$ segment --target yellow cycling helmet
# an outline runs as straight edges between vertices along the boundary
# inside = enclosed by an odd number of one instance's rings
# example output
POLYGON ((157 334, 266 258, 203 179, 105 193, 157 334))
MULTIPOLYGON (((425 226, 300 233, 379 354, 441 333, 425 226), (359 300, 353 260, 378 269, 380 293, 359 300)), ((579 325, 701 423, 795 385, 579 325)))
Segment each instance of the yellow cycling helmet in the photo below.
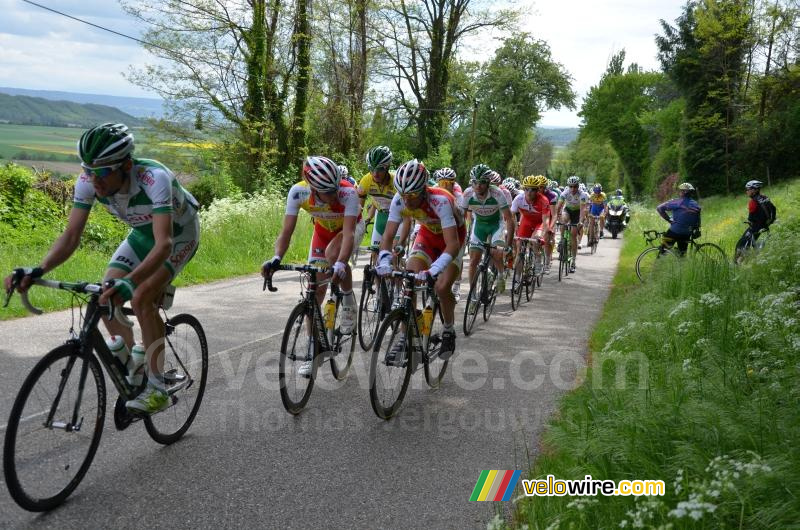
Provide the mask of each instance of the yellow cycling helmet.
POLYGON ((534 178, 536 187, 546 187, 548 182, 548 179, 542 175, 536 175, 534 178))
POLYGON ((536 177, 532 175, 530 175, 523 178, 522 183, 522 187, 525 188, 534 188, 539 186, 536 182, 536 177))

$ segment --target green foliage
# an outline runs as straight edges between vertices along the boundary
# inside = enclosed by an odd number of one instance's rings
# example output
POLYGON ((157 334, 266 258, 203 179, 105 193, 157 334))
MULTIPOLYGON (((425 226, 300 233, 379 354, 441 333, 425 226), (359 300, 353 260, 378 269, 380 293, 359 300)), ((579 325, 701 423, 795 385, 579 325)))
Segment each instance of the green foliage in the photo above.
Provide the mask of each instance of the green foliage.
POLYGON ((187 186, 189 191, 197 200, 201 207, 209 206, 214 200, 228 197, 240 193, 239 188, 234 184, 231 176, 224 172, 215 175, 209 173, 201 175, 198 179, 192 182, 187 186))
POLYGON ((624 49, 613 58, 608 70, 598 85, 591 88, 579 114, 585 121, 584 134, 610 141, 621 162, 625 172, 626 186, 636 196, 640 196, 645 189, 645 176, 649 160, 650 137, 639 117, 652 109, 656 101, 654 93, 657 86, 663 82, 663 75, 653 72, 642 72, 633 64, 626 73, 620 73, 625 54, 624 49))
MULTIPOLYGON (((509 164, 515 155, 520 155, 531 138, 533 128, 540 117, 540 111, 547 108, 559 109, 563 106, 573 108, 575 95, 570 86, 570 79, 563 67, 552 59, 549 47, 546 42, 534 40, 529 34, 520 34, 505 39, 493 58, 483 69, 477 81, 477 91, 478 107, 475 140, 475 159, 482 161, 503 174, 508 173, 509 164)), ((455 133, 461 138, 453 152, 460 159, 469 158, 469 124, 462 125, 460 132, 455 133)))
MULTIPOLYGON (((800 384, 795 374, 800 355, 797 315, 800 249, 796 234, 800 227, 800 181, 766 190, 785 217, 775 226, 765 249, 742 267, 690 260, 647 285, 640 285, 633 274, 633 264, 642 247, 640 230, 659 226, 652 210, 635 207, 625 241, 614 289, 590 341, 591 363, 584 385, 565 397, 544 438, 543 447, 531 470, 531 477, 583 478, 586 473, 597 479, 662 479, 667 491, 663 497, 539 497, 518 502, 514 522, 532 528, 609 528, 613 527, 674 528, 788 528, 800 521, 800 508, 792 493, 800 487, 800 451, 795 450, 800 433, 800 384)), ((738 220, 745 215, 745 202, 739 197, 704 200, 704 232, 729 250, 741 232, 738 220)))
POLYGON ((4 166, 0 167, 0 196, 9 204, 21 204, 24 200, 25 196, 33 183, 34 178, 30 171, 13 163, 9 163, 4 166))

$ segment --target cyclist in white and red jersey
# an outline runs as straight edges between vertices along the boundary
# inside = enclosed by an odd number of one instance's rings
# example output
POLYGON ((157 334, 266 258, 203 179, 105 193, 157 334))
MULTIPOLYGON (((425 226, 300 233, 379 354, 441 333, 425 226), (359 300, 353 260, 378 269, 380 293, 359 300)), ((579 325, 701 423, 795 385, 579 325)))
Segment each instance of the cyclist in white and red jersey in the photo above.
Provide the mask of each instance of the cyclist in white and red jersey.
MULTIPOLYGON (((444 325, 440 357, 446 360, 455 352, 454 310, 455 299, 452 293, 452 286, 460 271, 466 232, 463 217, 456 207, 453 196, 444 189, 427 185, 429 174, 423 163, 413 158, 398 168, 394 178, 394 184, 397 191, 392 201, 379 255, 376 271, 382 276, 391 272, 392 242, 401 223, 408 224, 414 218, 421 226, 406 264, 407 271, 417 273, 418 280, 425 281, 430 277, 435 279, 435 289, 439 298, 444 325)), ((387 362, 392 362, 395 356, 403 351, 405 340, 397 340, 397 347, 388 352, 387 362)))
MULTIPOLYGON (((514 200, 511 207, 512 213, 521 213, 521 220, 517 233, 517 237, 534 239, 533 244, 534 253, 538 256, 542 253, 541 244, 545 231, 550 225, 550 203, 548 197, 542 192, 547 180, 544 176, 527 176, 522 181, 523 191, 514 200)), ((518 255, 520 244, 517 240, 516 250, 518 255)), ((537 268, 534 273, 538 275, 541 271, 537 268)))
MULTIPOLYGON (((296 184, 289 190, 282 231, 275 242, 273 258, 264 262, 261 272, 264 277, 271 275, 280 264, 289 246, 296 226, 299 210, 304 209, 315 221, 308 259, 309 263, 323 267, 331 265, 331 272, 340 283, 343 296, 341 311, 342 319, 340 329, 343 334, 349 334, 354 327, 357 308, 352 289, 352 272, 348 262, 354 247, 364 235, 364 224, 360 215, 361 206, 357 189, 349 182, 341 178, 339 168, 331 159, 319 156, 310 156, 305 159, 303 167, 304 180, 296 184)), ((298 371, 301 376, 310 376, 313 370, 313 360, 306 360, 298 371)), ((317 303, 322 303, 327 287, 324 281, 316 292, 317 303)))

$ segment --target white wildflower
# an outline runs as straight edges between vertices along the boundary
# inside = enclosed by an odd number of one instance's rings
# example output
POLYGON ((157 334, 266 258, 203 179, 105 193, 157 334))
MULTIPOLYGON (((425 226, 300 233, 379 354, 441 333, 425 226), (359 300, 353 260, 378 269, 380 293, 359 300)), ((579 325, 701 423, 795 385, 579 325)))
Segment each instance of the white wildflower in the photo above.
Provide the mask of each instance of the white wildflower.
POLYGON ((677 329, 678 333, 683 335, 688 333, 692 327, 693 326, 693 322, 689 321, 685 321, 680 323, 677 327, 677 329))
POLYGON ((719 296, 712 292, 709 292, 702 295, 699 300, 700 304, 710 309, 717 308, 723 304, 723 300, 719 296))
POLYGON ((692 306, 692 301, 687 299, 680 302, 670 311, 669 316, 670 319, 677 317, 675 316, 680 316, 688 309, 692 306))
POLYGON ((683 372, 688 372, 692 369, 691 363, 691 359, 688 358, 683 360, 683 367, 682 365, 683 372))

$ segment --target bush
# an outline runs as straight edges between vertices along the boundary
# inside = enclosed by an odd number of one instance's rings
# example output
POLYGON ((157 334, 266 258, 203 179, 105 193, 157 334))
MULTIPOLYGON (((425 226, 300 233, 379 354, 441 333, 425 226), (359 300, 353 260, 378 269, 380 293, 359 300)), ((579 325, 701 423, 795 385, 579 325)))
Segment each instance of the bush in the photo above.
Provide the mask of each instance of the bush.
POLYGON ((6 202, 10 204, 17 203, 22 203, 27 192, 32 186, 34 179, 32 173, 27 169, 13 163, 9 163, 0 168, 0 194, 6 202))
POLYGON ((205 174, 201 176, 195 181, 187 185, 187 189, 197 200, 201 207, 209 207, 215 199, 220 199, 236 195, 240 193, 239 188, 235 185, 231 176, 226 172, 221 172, 216 174, 205 174))

